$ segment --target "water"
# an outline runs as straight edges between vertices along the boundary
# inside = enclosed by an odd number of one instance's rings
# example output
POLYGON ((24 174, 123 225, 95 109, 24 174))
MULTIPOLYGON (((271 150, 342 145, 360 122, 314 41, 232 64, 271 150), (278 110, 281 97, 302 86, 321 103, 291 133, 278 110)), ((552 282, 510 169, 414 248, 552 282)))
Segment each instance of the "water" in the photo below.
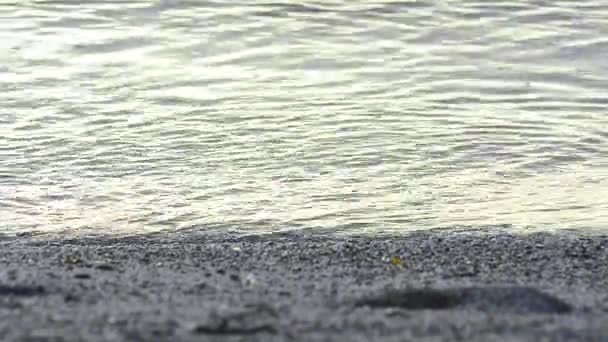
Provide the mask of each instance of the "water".
POLYGON ((337 1, 302 2, 280 1, 93 1, 51 0, 2 2, 0 6, 0 210, 2 231, 135 232, 179 229, 269 231, 309 228, 342 232, 394 232, 428 228, 502 226, 512 230, 603 229, 608 227, 608 9, 606 1, 337 1))

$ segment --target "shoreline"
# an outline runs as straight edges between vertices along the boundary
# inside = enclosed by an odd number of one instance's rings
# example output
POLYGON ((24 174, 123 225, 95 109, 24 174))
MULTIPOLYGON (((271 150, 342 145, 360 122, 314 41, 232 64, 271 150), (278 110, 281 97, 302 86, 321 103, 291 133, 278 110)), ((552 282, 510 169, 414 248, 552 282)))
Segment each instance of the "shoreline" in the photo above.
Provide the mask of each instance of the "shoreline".
POLYGON ((608 341, 608 236, 567 233, 538 233, 519 235, 502 232, 419 232, 399 236, 335 236, 310 233, 282 233, 262 235, 182 232, 127 237, 56 237, 52 235, 0 237, 0 337, 2 341, 176 341, 224 340, 235 341, 532 341, 608 341))

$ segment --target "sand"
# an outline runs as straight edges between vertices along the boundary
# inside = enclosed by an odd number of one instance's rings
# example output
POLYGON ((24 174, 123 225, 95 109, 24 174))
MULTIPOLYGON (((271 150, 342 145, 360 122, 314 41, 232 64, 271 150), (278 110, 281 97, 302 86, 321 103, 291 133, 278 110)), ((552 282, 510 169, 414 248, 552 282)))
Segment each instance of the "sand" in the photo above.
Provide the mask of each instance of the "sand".
POLYGON ((403 236, 335 236, 300 232, 260 235, 184 232, 125 237, 70 237, 53 235, 0 236, 0 341, 521 341, 608 341, 608 236, 565 233, 518 235, 502 232, 467 231, 463 232, 434 231, 413 233, 403 236))

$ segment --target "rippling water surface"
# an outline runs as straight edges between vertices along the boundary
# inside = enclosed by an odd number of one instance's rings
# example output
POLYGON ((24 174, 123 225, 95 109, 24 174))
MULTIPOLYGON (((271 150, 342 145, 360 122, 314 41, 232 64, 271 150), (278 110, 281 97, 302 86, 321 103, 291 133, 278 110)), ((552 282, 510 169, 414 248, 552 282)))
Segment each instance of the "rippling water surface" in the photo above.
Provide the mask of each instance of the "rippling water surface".
POLYGON ((0 3, 0 230, 12 232, 30 231, 130 232, 183 229, 226 229, 268 231, 311 228, 345 232, 391 232, 425 228, 503 226, 513 229, 608 229, 608 1, 274 1, 124 1, 26 0, 0 3))

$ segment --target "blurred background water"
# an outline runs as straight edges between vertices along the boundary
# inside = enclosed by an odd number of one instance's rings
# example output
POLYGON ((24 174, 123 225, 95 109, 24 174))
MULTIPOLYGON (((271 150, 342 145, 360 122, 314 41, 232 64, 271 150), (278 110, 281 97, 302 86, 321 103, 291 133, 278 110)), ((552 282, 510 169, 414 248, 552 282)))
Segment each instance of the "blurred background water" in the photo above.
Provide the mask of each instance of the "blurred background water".
POLYGON ((177 229, 267 231, 298 229, 381 233, 433 228, 500 226, 515 230, 608 229, 608 1, 306 1, 46 0, 0 1, 0 229, 4 232, 44 231, 95 232, 139 232, 177 229))

